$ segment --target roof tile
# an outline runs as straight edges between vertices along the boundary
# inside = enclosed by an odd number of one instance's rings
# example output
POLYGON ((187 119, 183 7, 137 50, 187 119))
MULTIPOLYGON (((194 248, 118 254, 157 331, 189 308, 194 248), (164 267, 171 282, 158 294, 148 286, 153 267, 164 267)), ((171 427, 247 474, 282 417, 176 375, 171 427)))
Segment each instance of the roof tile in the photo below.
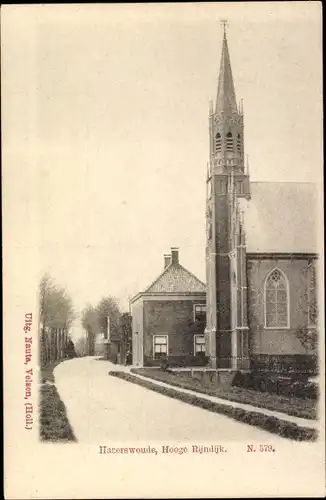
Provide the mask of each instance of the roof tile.
POLYGON ((173 292, 186 293, 199 293, 197 292, 206 293, 206 285, 189 271, 179 264, 170 264, 161 274, 145 291, 145 293, 169 293, 173 292))

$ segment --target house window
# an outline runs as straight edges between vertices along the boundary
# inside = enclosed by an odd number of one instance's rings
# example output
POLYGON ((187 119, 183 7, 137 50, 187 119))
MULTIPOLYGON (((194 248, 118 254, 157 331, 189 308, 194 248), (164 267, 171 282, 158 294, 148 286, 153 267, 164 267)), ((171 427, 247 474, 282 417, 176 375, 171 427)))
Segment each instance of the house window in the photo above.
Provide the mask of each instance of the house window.
POLYGON ((206 305, 204 304, 195 304, 194 307, 194 321, 205 321, 206 319, 206 305))
POLYGON ((289 328, 289 305, 288 282, 283 272, 275 268, 268 276, 265 283, 265 328, 289 328))
POLYGON ((317 323, 317 308, 316 285, 316 271, 314 265, 310 264, 308 267, 308 327, 315 327, 317 323))
POLYGON ((195 335, 194 338, 194 355, 201 353, 205 354, 205 339, 204 335, 195 335))
POLYGON ((166 357, 168 352, 168 336, 166 335, 155 335, 153 338, 153 358, 155 359, 159 359, 163 357, 166 357))

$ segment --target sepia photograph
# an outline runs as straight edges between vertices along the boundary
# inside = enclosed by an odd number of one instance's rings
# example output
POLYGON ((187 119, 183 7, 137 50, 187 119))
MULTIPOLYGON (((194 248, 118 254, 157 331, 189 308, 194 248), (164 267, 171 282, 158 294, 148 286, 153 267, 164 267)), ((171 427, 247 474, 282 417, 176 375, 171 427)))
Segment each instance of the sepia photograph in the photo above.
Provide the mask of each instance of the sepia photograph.
POLYGON ((325 487, 324 416, 323 214, 322 89, 321 11, 319 2, 211 3, 4 6, 2 10, 2 96, 4 280, 5 464, 8 498, 116 498, 174 498, 323 495, 325 487), (19 437, 20 463, 32 452, 38 464, 29 464, 21 486, 17 488, 18 460, 12 450, 19 437), (192 468, 205 477, 205 486, 193 488, 192 468), (60 482, 58 471, 70 468, 77 457, 72 475, 60 482), (84 489, 86 470, 92 470, 93 487, 84 489), (56 473, 45 481, 46 461, 56 473), (218 489, 212 480, 215 468, 222 485, 218 489), (249 481, 253 470, 263 483, 249 481), (178 482, 178 468, 188 470, 178 482), (106 468, 114 478, 105 484, 106 468), (238 485, 233 485, 232 472, 238 475, 238 485), (158 487, 164 476, 167 483, 163 490, 158 487))

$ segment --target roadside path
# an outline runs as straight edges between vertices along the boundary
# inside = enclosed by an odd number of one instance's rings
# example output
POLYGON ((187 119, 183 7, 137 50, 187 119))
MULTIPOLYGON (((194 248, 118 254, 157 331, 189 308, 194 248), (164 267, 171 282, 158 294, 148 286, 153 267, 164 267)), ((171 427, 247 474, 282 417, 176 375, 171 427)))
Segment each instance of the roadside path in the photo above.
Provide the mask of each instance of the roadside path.
POLYGON ((129 371, 129 367, 119 367, 107 361, 102 361, 92 357, 85 357, 66 361, 58 365, 54 371, 56 387, 66 407, 69 421, 79 442, 102 444, 115 442, 124 443, 133 442, 162 443, 205 443, 212 444, 227 441, 250 443, 284 442, 284 438, 269 433, 252 426, 235 421, 222 415, 216 414, 159 394, 136 385, 108 375, 109 370, 118 370, 129 371))

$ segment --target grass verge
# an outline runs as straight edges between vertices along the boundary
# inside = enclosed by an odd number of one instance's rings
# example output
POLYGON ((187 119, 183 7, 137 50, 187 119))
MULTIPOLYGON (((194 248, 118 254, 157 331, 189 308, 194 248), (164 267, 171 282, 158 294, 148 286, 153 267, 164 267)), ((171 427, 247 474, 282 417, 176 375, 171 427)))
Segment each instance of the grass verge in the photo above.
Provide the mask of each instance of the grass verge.
POLYGON ((131 372, 145 377, 151 379, 167 383, 173 386, 221 398, 226 400, 244 404, 250 404, 254 406, 280 412, 292 416, 314 420, 317 419, 316 401, 312 399, 305 399, 263 392, 232 386, 227 388, 205 387, 200 380, 192 379, 180 373, 176 374, 153 369, 136 369, 132 368, 131 372))
POLYGON ((40 391, 40 437, 42 441, 57 442, 77 442, 67 417, 65 406, 61 399, 55 386, 51 385, 42 385, 40 391))
POLYGON ((47 365, 41 369, 41 382, 42 384, 40 388, 40 441, 61 443, 64 442, 76 442, 76 438, 68 420, 65 406, 61 399, 57 390, 54 384, 55 380, 53 372, 54 368, 63 360, 60 360, 47 365))
POLYGON ((55 381, 54 373, 53 372, 55 367, 63 361, 64 360, 58 360, 51 363, 49 363, 43 367, 42 366, 40 375, 41 379, 41 383, 43 384, 47 382, 49 382, 54 383, 55 381))
POLYGON ((181 392, 171 388, 160 386, 148 380, 144 380, 127 373, 115 371, 110 371, 109 375, 116 377, 141 386, 158 393, 207 410, 216 413, 222 414, 240 422, 255 426, 272 433, 290 439, 298 441, 315 441, 318 436, 317 430, 305 427, 301 427, 291 422, 285 421, 275 417, 226 405, 210 401, 200 397, 181 392))

